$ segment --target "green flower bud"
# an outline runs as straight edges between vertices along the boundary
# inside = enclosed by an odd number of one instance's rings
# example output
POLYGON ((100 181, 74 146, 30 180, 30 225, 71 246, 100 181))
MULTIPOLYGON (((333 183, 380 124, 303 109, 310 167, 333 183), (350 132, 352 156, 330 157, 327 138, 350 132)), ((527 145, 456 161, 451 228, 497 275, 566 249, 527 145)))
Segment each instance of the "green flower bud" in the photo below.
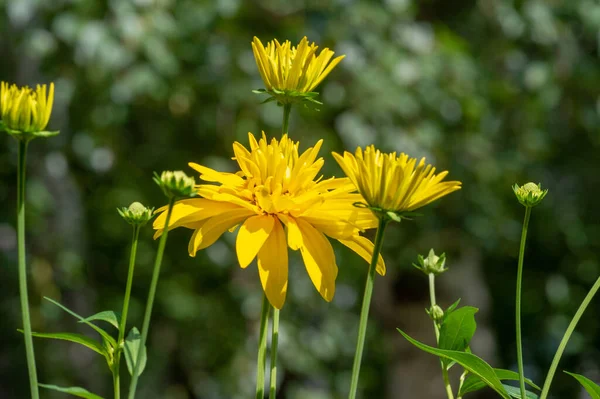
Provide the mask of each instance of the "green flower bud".
POLYGON ((424 258, 422 255, 418 255, 418 265, 413 263, 413 266, 422 271, 426 274, 431 274, 438 275, 448 270, 445 266, 446 256, 444 252, 440 256, 436 256, 432 248, 429 252, 428 256, 424 258))
POLYGON ((513 187, 513 190, 519 202, 526 207, 532 207, 538 205, 544 198, 547 194, 548 190, 541 190, 541 184, 537 184, 530 182, 520 187, 516 183, 513 187))
POLYGON ((195 196, 195 179, 186 175, 183 171, 163 171, 160 176, 155 173, 154 180, 163 191, 168 198, 187 197, 191 197, 195 196))
POLYGON ((427 312, 432 319, 433 320, 437 322, 441 322, 443 320, 444 316, 444 312, 442 308, 436 304, 430 309, 427 312))
POLYGON ((142 226, 146 224, 152 217, 153 212, 155 208, 148 208, 143 205, 139 202, 134 202, 127 208, 124 207, 120 209, 118 207, 117 210, 121 217, 128 223, 132 225, 142 226))

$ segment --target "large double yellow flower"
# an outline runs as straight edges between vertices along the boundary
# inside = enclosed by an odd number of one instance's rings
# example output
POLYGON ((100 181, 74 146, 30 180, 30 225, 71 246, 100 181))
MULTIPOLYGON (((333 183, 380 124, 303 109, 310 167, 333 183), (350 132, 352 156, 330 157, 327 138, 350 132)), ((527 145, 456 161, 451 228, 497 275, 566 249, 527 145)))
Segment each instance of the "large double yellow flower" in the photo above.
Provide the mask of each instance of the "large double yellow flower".
POLYGON ((305 36, 296 47, 292 46, 290 41, 286 41, 281 45, 276 39, 268 43, 266 49, 258 38, 254 37, 252 44, 255 59, 261 76, 267 90, 293 91, 300 93, 312 92, 345 56, 339 56, 331 60, 335 52, 325 47, 317 57, 316 53, 318 48, 314 43, 309 43, 305 36))
POLYGON ((5 82, 0 82, 0 114, 5 127, 11 130, 26 133, 40 132, 45 129, 49 121, 51 114, 54 96, 54 83, 50 84, 49 92, 47 94, 46 85, 37 85, 35 91, 26 86, 20 88, 15 85, 10 85, 5 82))
MULTIPOLYGON (((332 178, 324 180, 317 176, 325 161, 317 156, 323 140, 299 155, 298 144, 284 135, 280 140, 272 139, 269 143, 264 134, 259 141, 249 133, 250 150, 236 141, 233 146, 235 157, 240 169, 237 173, 224 173, 193 163, 189 165, 199 172, 201 179, 212 184, 199 184, 196 191, 200 197, 178 201, 173 208, 169 228, 186 227, 195 230, 189 244, 189 254, 194 257, 196 252, 211 245, 225 232, 241 224, 236 241, 236 252, 240 266, 245 269, 256 257, 261 281, 265 293, 271 304, 279 309, 284 305, 288 281, 288 248, 300 251, 309 276, 323 298, 329 302, 333 298, 338 270, 333 249, 326 236, 336 239, 370 262, 374 245, 366 238, 359 235, 360 231, 377 226, 377 220, 369 210, 355 207, 354 203, 361 200, 360 194, 353 193, 356 187, 346 178, 332 178)), ((161 208, 162 214, 153 221, 157 237, 162 233, 166 217, 166 208, 161 208)), ((384 275, 385 267, 380 256, 377 272, 384 275)))
POLYGON ((354 155, 345 151, 343 156, 333 152, 334 157, 346 174, 356 186, 369 206, 379 211, 400 213, 413 211, 461 188, 461 181, 442 181, 448 174, 447 170, 435 175, 436 168, 426 163, 423 157, 417 164, 417 159, 402 153, 398 156, 395 152, 386 154, 381 152, 372 145, 367 147, 364 151, 359 147, 354 155))

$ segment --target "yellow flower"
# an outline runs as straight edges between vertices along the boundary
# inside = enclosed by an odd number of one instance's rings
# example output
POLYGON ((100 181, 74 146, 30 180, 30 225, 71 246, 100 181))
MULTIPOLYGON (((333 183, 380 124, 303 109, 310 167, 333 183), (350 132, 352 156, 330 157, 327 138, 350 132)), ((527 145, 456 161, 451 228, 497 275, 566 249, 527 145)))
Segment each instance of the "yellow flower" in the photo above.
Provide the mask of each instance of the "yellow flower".
POLYGON ((381 152, 372 145, 363 150, 358 147, 354 155, 345 151, 343 156, 333 153, 335 159, 355 185, 369 206, 378 211, 400 213, 413 211, 461 188, 461 181, 451 181, 441 182, 448 174, 447 170, 435 175, 435 168, 425 164, 425 157, 417 163, 417 158, 411 158, 402 152, 398 157, 395 152, 387 154, 381 152))
POLYGON ((1 82, 0 87, 0 111, 3 124, 5 129, 10 133, 36 133, 44 131, 49 121, 52 109, 54 94, 54 83, 50 84, 48 95, 46 91, 46 85, 37 85, 35 91, 27 86, 19 88, 15 85, 10 85, 5 82, 1 82))
MULTIPOLYGON (((198 164, 190 163, 191 167, 200 173, 200 179, 213 184, 201 184, 196 187, 196 193, 203 198, 185 199, 175 203, 168 228, 185 227, 195 230, 188 246, 190 256, 195 256, 196 252, 211 245, 226 231, 233 231, 241 223, 236 240, 236 252, 240 266, 245 269, 256 257, 261 282, 265 293, 271 304, 279 309, 284 305, 288 281, 288 248, 300 251, 307 271, 313 283, 324 299, 330 302, 333 298, 338 270, 333 249, 327 237, 336 239, 370 262, 374 245, 366 238, 359 235, 360 231, 377 226, 377 220, 369 210, 357 208, 352 205, 361 199, 351 182, 346 178, 315 179, 324 163, 323 158, 316 159, 323 140, 299 155, 298 144, 284 135, 279 142, 275 138, 268 142, 264 134, 258 142, 249 132, 250 150, 236 141, 232 147, 240 170, 235 173, 219 172, 198 164)), ((161 235, 166 217, 165 206, 154 222, 155 238, 161 235)), ((378 273, 385 274, 385 266, 380 256, 378 266, 378 273)))
POLYGON ((310 44, 305 36, 296 47, 292 46, 290 41, 286 41, 281 45, 276 39, 268 43, 266 49, 258 38, 254 37, 252 46, 258 69, 268 92, 274 92, 282 96, 276 98, 284 103, 292 100, 294 96, 302 96, 302 94, 311 93, 345 56, 339 56, 332 60, 334 52, 325 47, 318 56, 316 53, 318 48, 314 42, 310 44))

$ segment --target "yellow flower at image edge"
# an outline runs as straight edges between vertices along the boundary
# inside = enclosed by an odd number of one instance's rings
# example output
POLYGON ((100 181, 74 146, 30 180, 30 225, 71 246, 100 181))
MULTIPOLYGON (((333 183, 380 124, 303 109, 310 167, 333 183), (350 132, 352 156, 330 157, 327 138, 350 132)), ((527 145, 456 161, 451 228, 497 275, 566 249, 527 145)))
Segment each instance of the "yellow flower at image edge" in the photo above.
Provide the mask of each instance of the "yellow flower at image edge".
POLYGON ((285 92, 283 99, 287 95, 288 102, 293 96, 312 92, 345 56, 339 56, 332 60, 334 52, 326 47, 317 55, 318 46, 313 43, 309 43, 305 36, 296 47, 292 46, 290 41, 286 41, 281 45, 276 39, 268 43, 266 49, 258 38, 254 37, 252 47, 257 66, 267 91, 274 91, 285 92))
POLYGON ((417 158, 411 158, 402 152, 398 157, 395 152, 386 154, 381 152, 372 145, 363 150, 358 147, 354 155, 345 151, 343 156, 333 152, 334 157, 346 174, 354 183, 368 205, 378 211, 400 213, 411 212, 461 188, 461 181, 442 181, 448 174, 447 170, 435 175, 435 167, 425 164, 425 157, 417 163, 417 158))
POLYGON ((45 85, 38 85, 35 91, 26 86, 20 88, 15 85, 10 85, 5 82, 1 82, 0 87, 0 112, 3 127, 8 133, 15 134, 28 134, 34 136, 47 136, 58 134, 58 132, 44 132, 51 115, 54 96, 54 84, 51 82, 48 93, 45 85))
MULTIPOLYGON (((313 283, 324 299, 330 302, 334 295, 338 270, 333 249, 327 237, 336 239, 370 263, 374 244, 358 233, 377 226, 377 220, 368 209, 356 208, 353 204, 361 199, 351 182, 346 178, 317 179, 324 160, 317 156, 323 140, 299 155, 298 144, 284 135, 279 142, 275 138, 268 142, 264 134, 258 142, 250 132, 249 136, 250 150, 236 141, 233 146, 235 157, 240 169, 237 173, 224 173, 193 163, 189 165, 199 172, 202 180, 209 183, 196 186, 196 193, 203 198, 185 199, 175 203, 168 228, 185 227, 195 230, 188 246, 190 256, 195 256, 196 252, 211 245, 227 230, 232 231, 240 224, 236 242, 236 251, 240 267, 245 268, 257 257, 260 281, 266 295, 272 305, 280 310, 285 301, 288 281, 288 248, 300 251, 307 271, 313 283)), ((161 236, 166 217, 165 206, 152 225, 158 230, 154 237, 161 236)), ((385 266, 380 256, 377 269, 380 274, 385 274, 385 266)))

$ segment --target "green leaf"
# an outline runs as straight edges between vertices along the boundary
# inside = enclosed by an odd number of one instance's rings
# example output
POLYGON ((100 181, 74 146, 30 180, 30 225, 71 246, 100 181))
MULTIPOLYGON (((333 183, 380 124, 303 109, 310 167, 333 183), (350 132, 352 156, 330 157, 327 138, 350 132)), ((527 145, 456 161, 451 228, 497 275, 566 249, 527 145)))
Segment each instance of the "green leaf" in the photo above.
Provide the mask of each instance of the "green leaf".
MULTIPOLYGON (((103 346, 97 341, 84 335, 72 333, 38 333, 34 332, 31 334, 35 337, 63 340, 78 343, 89 348, 98 353, 106 357, 106 352, 103 346)), ((18 331, 23 332, 22 329, 18 331)))
POLYGON ((593 399, 600 399, 600 386, 591 380, 584 376, 577 374, 564 371, 565 373, 570 375, 579 381, 580 383, 585 389, 591 397, 593 399))
POLYGON ((476 330, 475 314, 478 310, 476 307, 466 306, 455 310, 448 316, 444 320, 441 326, 440 331, 439 348, 442 349, 458 351, 464 351, 468 346, 476 330))
MULTIPOLYGON (((518 399, 522 399, 520 388, 503 384, 504 387, 511 397, 518 399)), ((539 397, 538 395, 532 392, 528 391, 526 391, 526 399, 538 399, 539 397)))
MULTIPOLYGON (((478 376, 470 374, 465 380, 459 392, 459 396, 463 396, 468 393, 474 392, 485 387, 486 385, 478 376)), ((508 380, 519 381, 519 374, 515 372, 510 370, 500 369, 494 369, 495 374, 501 381, 508 380)), ((532 380, 525 378, 525 382, 530 386, 538 390, 541 390, 541 388, 535 384, 532 380)))
POLYGON ((501 382, 496 375, 493 368, 487 363, 478 357, 470 353, 435 348, 424 344, 417 341, 412 338, 399 329, 397 330, 411 343, 423 351, 433 354, 443 359, 452 360, 459 364, 465 369, 474 374, 479 376, 484 383, 489 386, 506 399, 510 399, 510 397, 503 386, 501 382))
POLYGON ((119 325, 120 315, 113 311, 102 311, 86 318, 84 320, 80 320, 79 323, 92 322, 90 321, 99 320, 104 321, 109 323, 118 329, 119 325))
MULTIPOLYGON (((141 335, 139 331, 136 327, 133 327, 128 334, 125 340, 124 347, 124 351, 127 367, 130 375, 133 375, 136 361, 137 361, 140 346, 141 342, 141 335)), ((140 366, 138 370, 138 377, 142 373, 146 365, 147 360, 146 349, 144 346, 140 362, 140 366)))
POLYGON ((55 385, 41 384, 41 383, 37 385, 41 386, 40 387, 60 392, 65 393, 71 394, 71 395, 87 399, 104 399, 100 396, 92 393, 83 388, 77 387, 60 387, 55 385))
POLYGON ((458 299, 458 300, 448 307, 448 309, 443 313, 445 313, 445 317, 449 316, 455 310, 459 304, 461 300, 461 298, 458 299))
POLYGON ((73 316, 78 319, 82 322, 89 326, 101 335, 104 339, 107 342, 113 346, 115 349, 117 345, 115 339, 109 335, 106 331, 92 323, 83 318, 83 317, 72 311, 63 305, 47 297, 43 298, 47 300, 73 316))

